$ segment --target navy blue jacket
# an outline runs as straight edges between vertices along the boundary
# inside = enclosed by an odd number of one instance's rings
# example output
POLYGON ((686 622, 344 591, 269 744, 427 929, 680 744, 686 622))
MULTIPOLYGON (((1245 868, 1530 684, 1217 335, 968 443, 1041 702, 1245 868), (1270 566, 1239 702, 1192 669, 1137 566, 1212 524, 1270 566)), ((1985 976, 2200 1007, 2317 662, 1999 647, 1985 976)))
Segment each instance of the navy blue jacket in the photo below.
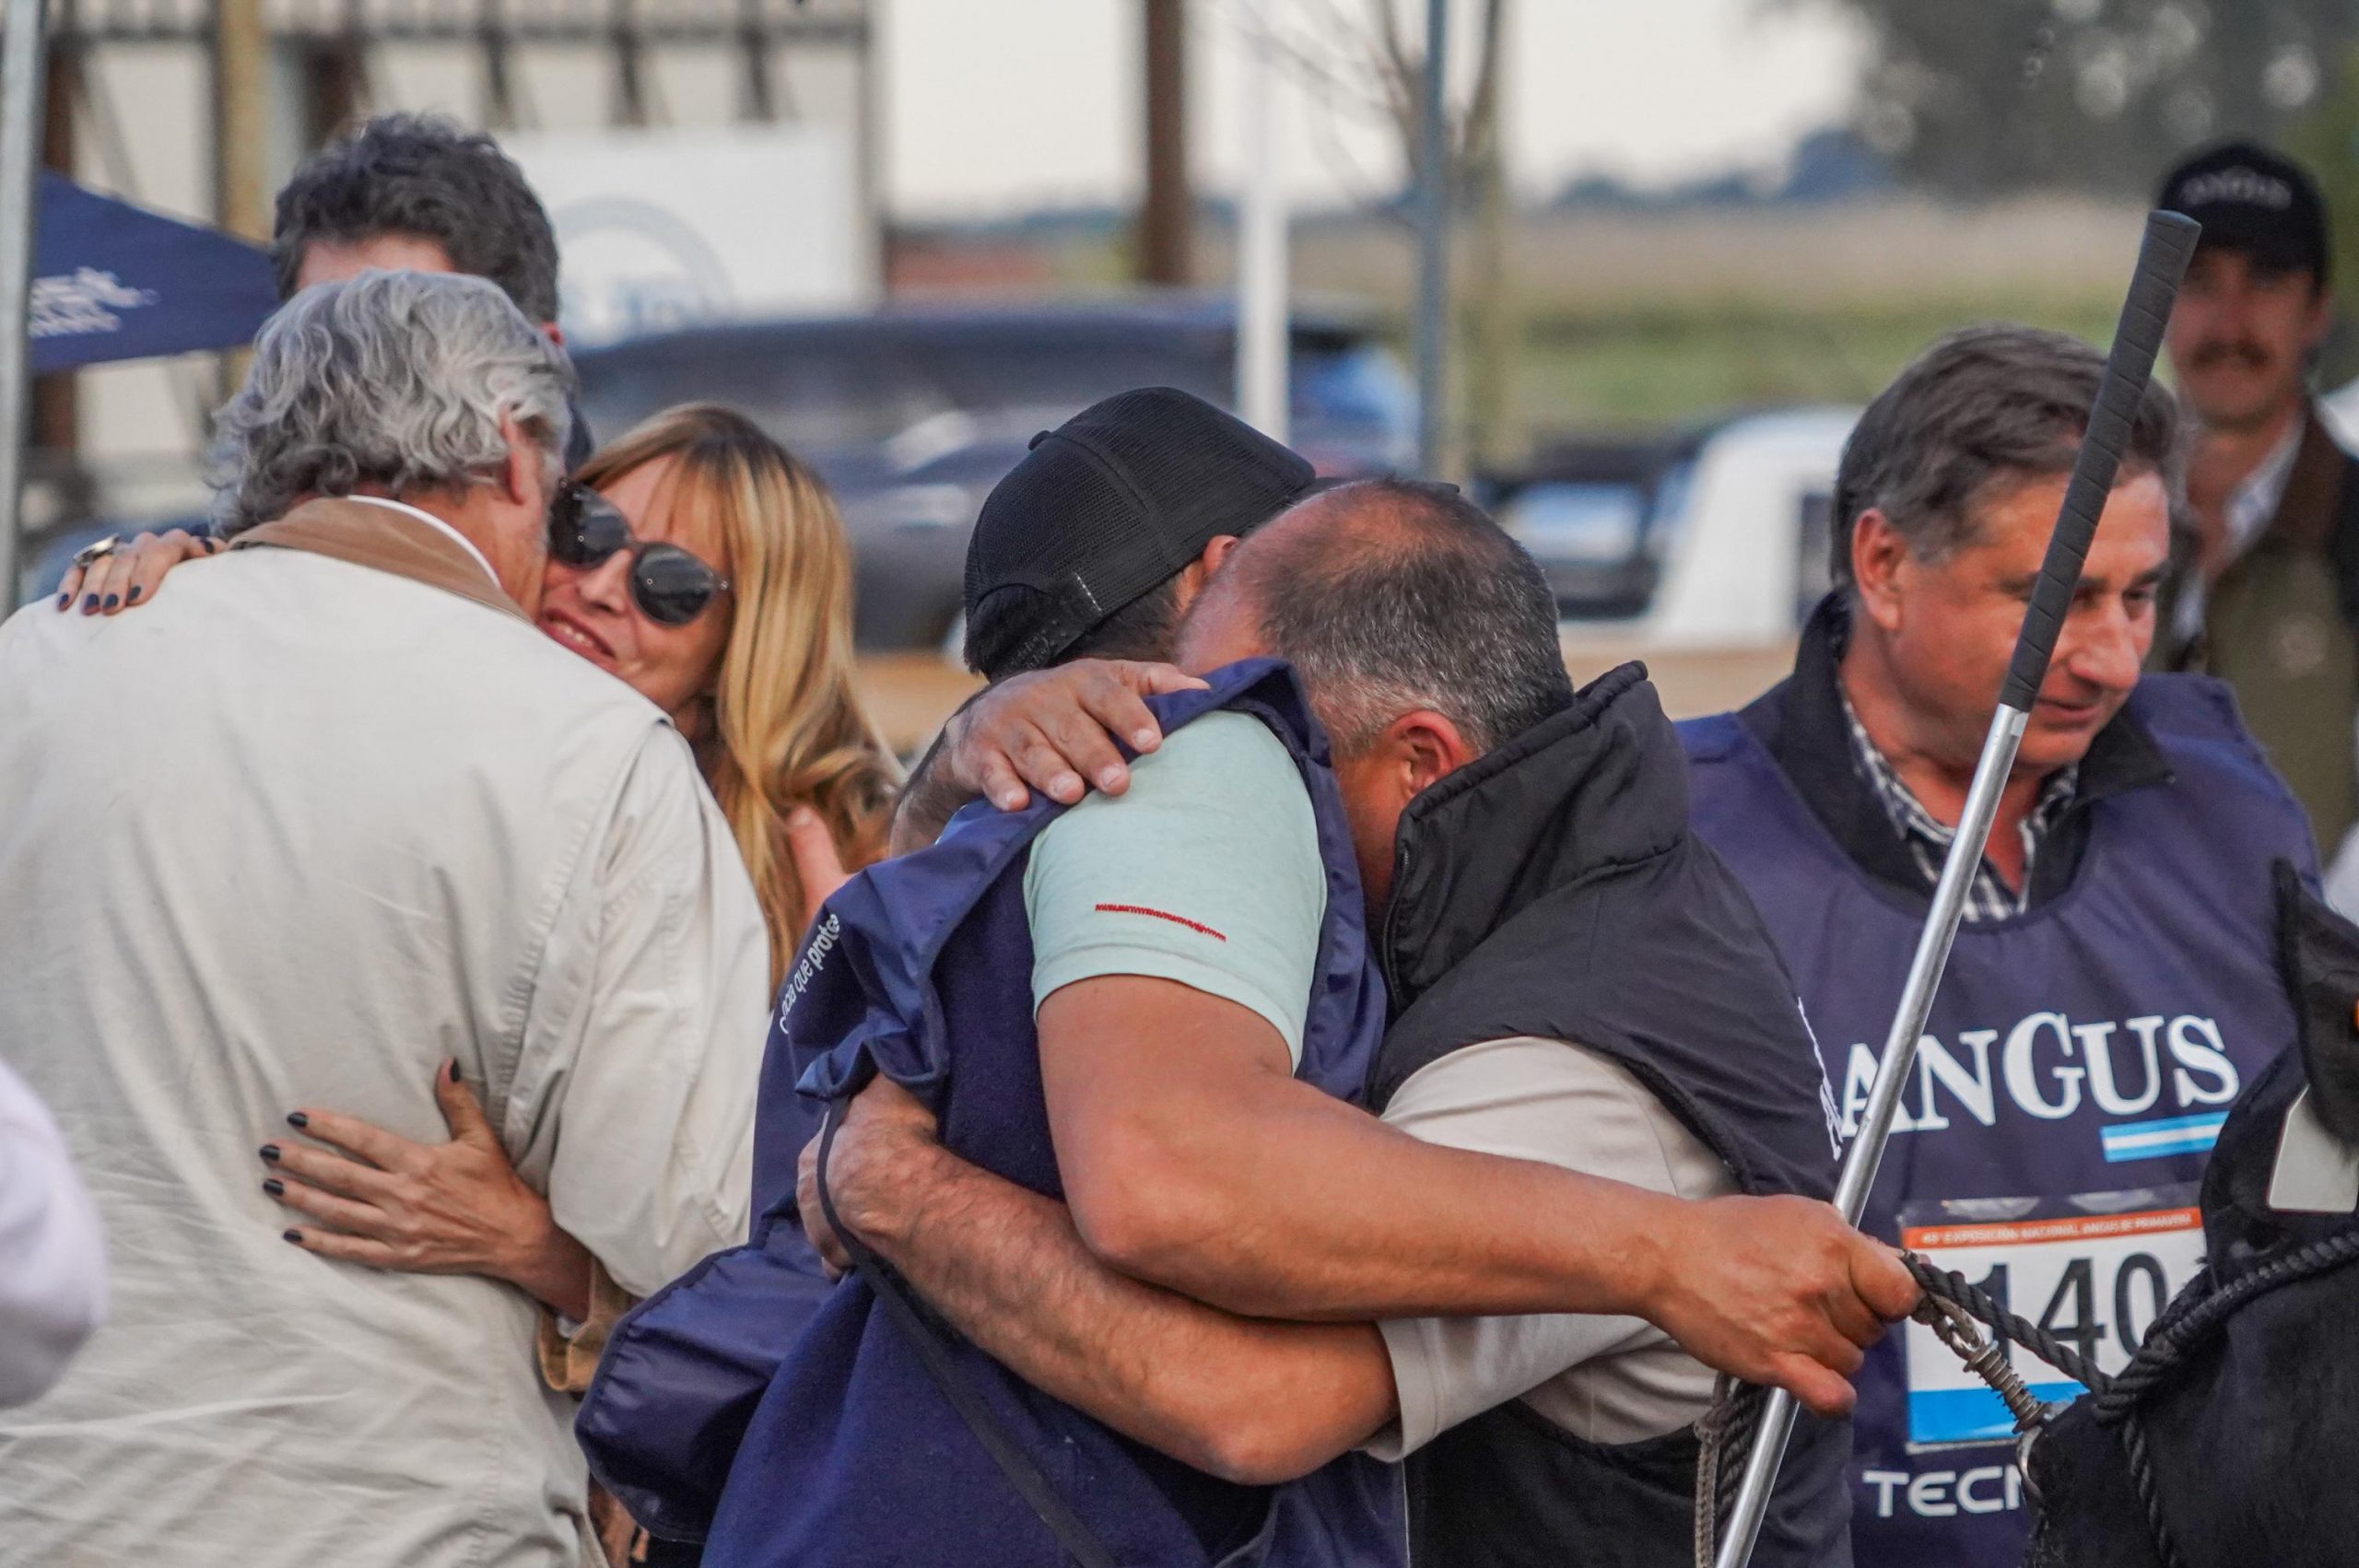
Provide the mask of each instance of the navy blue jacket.
MULTIPOLYGON (((1062 1550, 929 1378, 912 1345, 858 1276, 814 1297, 793 1203, 794 1164, 825 1104, 885 1073, 930 1105, 948 1151, 1036 1192, 1062 1198, 1039 1075, 1022 878, 1031 840, 1062 809, 1044 800, 1015 814, 970 807, 933 848, 870 869, 831 898, 783 988, 765 1069, 757 1135, 756 1239, 647 1302, 618 1328, 578 1425, 595 1473, 658 1534, 704 1539, 707 1568, 957 1562, 984 1568, 1054 1568, 1062 1550)), ((1353 1455, 1280 1488, 1234 1486, 1163 1457, 1037 1390, 945 1328, 952 1354, 982 1398, 1118 1561, 1127 1565, 1264 1563, 1325 1568, 1399 1561, 1402 1531, 1398 1471, 1353 1455)), ((1328 875, 1328 900, 1298 1076, 1338 1097, 1353 1097, 1365 1078, 1385 1018, 1382 984, 1369 960, 1355 860, 1323 744, 1289 672, 1261 660, 1216 673, 1210 690, 1151 699, 1167 732, 1216 708, 1253 713, 1287 744, 1309 790, 1328 875)))
MULTIPOLYGON (((2293 1018, 2274 965, 2272 865, 2283 859, 2315 878, 2306 822, 2240 724, 2224 686, 2191 676, 2146 678, 2115 723, 2159 759, 2150 773, 2079 807, 2068 839, 2045 845, 2027 912, 1961 928, 1863 1223, 1884 1240, 1951 1245, 2022 1314, 2086 1338, 2083 1348, 2114 1371, 2201 1250, 2200 1232, 2176 1232, 2180 1262, 2104 1234, 2122 1215, 2183 1215, 2230 1101, 2293 1037, 2293 1018), (2093 1239, 2025 1248, 2042 1224, 2093 1239)), ((1743 712, 1684 723, 1696 830, 1720 852, 1763 908, 1834 1070, 1847 1137, 1864 1105, 1928 902, 1844 841, 1845 815, 1874 809, 1848 791, 1844 731, 1818 735, 1813 785, 1799 783, 1779 745, 1795 705, 1832 703, 1833 664, 1825 663, 1812 690, 1807 668, 1743 712)), ((2023 1561, 2027 1519, 2003 1410, 1935 1355, 1911 1363, 1902 1328, 1871 1351, 1855 1417, 1854 1543, 1860 1562, 2009 1568, 2023 1561)), ((2019 1352, 2016 1363, 2044 1398, 2067 1396, 2078 1387, 2019 1352)))

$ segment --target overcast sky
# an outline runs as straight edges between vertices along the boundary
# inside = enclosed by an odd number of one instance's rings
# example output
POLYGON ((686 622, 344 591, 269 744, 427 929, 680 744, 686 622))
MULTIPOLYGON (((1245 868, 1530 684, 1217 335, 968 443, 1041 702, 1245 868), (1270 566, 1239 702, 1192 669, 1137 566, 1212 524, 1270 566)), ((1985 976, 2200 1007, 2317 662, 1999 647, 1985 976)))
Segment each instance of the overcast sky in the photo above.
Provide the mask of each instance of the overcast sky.
MULTIPOLYGON (((1606 171, 1651 183, 1740 165, 1771 166, 1798 135, 1840 116, 1862 53, 1857 32, 1827 9, 1798 0, 1514 0, 1506 90, 1511 177, 1527 192, 1544 194, 1575 172, 1606 171)), ((1139 184, 1139 0, 891 0, 884 8, 888 200, 903 217, 976 216, 1047 205, 1125 200, 1139 184)), ((1245 46, 1264 3, 1282 31, 1307 42, 1335 35, 1338 17, 1357 24, 1372 0, 1191 0, 1191 168, 1206 189, 1231 190, 1247 152, 1241 105, 1245 46)), ((1289 71, 1278 109, 1277 155, 1297 199, 1312 204, 1358 199, 1397 186, 1400 165, 1389 128, 1356 104, 1354 88, 1318 89, 1299 64, 1289 71)), ((1472 21, 1477 4, 1458 0, 1460 19, 1472 21)), ((1423 13, 1413 0, 1397 0, 1405 18, 1423 13)))

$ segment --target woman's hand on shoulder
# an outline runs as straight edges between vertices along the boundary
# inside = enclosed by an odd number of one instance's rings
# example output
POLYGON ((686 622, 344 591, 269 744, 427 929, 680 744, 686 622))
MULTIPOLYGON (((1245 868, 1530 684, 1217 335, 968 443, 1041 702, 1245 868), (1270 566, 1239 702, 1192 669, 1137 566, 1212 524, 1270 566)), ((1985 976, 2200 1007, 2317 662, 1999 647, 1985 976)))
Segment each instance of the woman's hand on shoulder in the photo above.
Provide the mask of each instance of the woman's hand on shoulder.
POLYGON ((220 541, 177 529, 135 535, 106 554, 72 566, 62 579, 56 607, 62 614, 79 602, 81 614, 110 614, 153 600, 165 576, 184 562, 215 555, 221 547, 220 541))

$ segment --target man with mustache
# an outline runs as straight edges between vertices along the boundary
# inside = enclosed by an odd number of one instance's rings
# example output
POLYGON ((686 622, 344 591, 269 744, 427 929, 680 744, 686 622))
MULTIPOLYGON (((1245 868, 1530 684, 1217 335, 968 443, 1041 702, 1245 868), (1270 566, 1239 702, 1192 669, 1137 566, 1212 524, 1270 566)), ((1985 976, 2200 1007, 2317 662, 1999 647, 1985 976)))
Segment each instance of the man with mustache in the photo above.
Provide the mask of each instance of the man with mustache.
POLYGON ((2307 811, 2320 848, 2331 856, 2359 818, 2359 761, 2351 716, 2359 711, 2359 497, 2353 463, 2317 413, 2307 384, 2310 363, 2331 319, 2327 214, 2318 188, 2302 167, 2264 146, 2232 142, 2186 160, 2165 179, 2157 205, 2194 216, 2204 228, 2171 321, 2166 342, 2178 387, 2195 420, 2187 465, 2187 497, 2196 528, 2175 550, 2174 589, 2161 625, 2163 659, 2173 667, 2202 669, 2233 685, 2248 722, 2307 811))

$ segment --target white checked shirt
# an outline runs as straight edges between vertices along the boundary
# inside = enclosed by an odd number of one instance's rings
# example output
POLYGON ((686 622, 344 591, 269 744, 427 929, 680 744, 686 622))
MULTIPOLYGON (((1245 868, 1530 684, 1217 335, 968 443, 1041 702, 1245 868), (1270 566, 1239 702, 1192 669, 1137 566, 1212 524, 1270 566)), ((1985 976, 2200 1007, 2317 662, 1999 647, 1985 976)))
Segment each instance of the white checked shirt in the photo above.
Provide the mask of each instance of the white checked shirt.
MULTIPOLYGON (((1922 875, 1929 893, 1933 888, 1956 832, 1928 811, 1867 733, 1846 695, 1841 700, 1851 741, 1855 767, 1871 787, 1922 875)), ((2026 908, 2033 870, 2041 843, 2073 802, 2078 783, 2078 766, 2059 769, 2046 780, 2036 802, 2019 826, 2024 851, 2022 891, 2011 890, 1987 855, 1979 862, 1965 900, 1963 918, 1968 922, 2008 919, 2026 908)))

